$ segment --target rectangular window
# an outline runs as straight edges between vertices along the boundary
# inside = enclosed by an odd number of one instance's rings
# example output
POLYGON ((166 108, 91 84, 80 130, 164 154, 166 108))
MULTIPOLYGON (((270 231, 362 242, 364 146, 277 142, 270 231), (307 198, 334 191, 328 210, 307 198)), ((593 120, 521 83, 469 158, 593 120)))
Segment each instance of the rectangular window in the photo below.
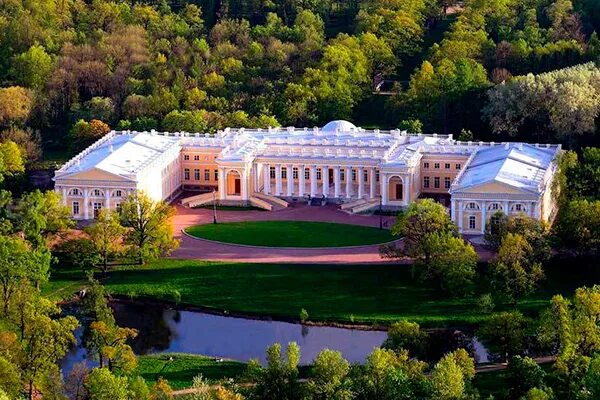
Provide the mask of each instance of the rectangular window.
POLYGON ((210 171, 209 169, 205 169, 204 172, 204 180, 206 181, 210 181, 210 171))
POLYGON ((368 180, 368 171, 366 170, 365 169, 363 175, 363 179, 366 183, 368 180))
POLYGON ((434 177, 434 188, 440 188, 440 178, 438 177, 434 177))
POLYGON ((184 180, 190 180, 190 169, 186 168, 185 170, 184 168, 184 180))
POLYGON ((435 169, 439 169, 440 168, 440 164, 438 163, 434 163, 434 167, 435 169))
POLYGON ((352 181, 356 181, 357 177, 356 170, 352 169, 352 181))
POLYGON ((461 168, 461 164, 457 163, 455 166, 455 168, 456 170, 460 170, 461 168))
POLYGON ((195 155, 194 158, 195 161, 199 161, 200 160, 199 155, 195 155))
POLYGON ((345 181, 345 169, 340 169, 340 181, 345 181))
POLYGON ((79 204, 79 202, 74 202, 73 201, 72 206, 73 215, 79 215, 80 211, 79 204))
POLYGON ((281 170, 282 179, 287 179, 287 169, 286 167, 282 167, 281 170))
POLYGON ((380 175, 379 170, 376 170, 375 174, 376 182, 379 182, 380 180, 380 175))
POLYGON ((200 180, 200 170, 198 169, 194 169, 194 180, 200 180))
POLYGON ((474 230, 476 227, 476 220, 475 216, 469 216, 469 229, 474 230))
POLYGON ((305 180, 309 180, 310 178, 310 169, 306 168, 304 170, 304 176, 305 180))
POLYGON ((184 160, 187 161, 190 159, 189 155, 185 154, 187 155, 184 155, 184 160))
POLYGON ((276 172, 275 167, 270 167, 270 177, 271 179, 275 179, 276 176, 276 172))
POLYGON ((428 169, 429 167, 429 163, 428 162, 424 162, 423 166, 424 166, 425 169, 428 169))
POLYGON ((218 169, 215 169, 214 172, 214 180, 217 181, 218 181, 219 176, 218 169))
POLYGON ((297 167, 293 167, 292 171, 292 175, 293 179, 298 179, 298 169, 297 167))
POLYGON ((317 180, 321 180, 322 178, 322 170, 321 168, 317 168, 316 170, 316 174, 317 180))
POLYGON ((450 163, 445 163, 445 169, 450 169, 451 166, 450 163))
POLYGON ((425 176, 423 179, 423 187, 425 188, 429 188, 430 186, 430 178, 429 176, 425 176))
POLYGON ((445 177, 444 180, 444 184, 446 189, 449 189, 451 185, 451 181, 449 177, 445 177))

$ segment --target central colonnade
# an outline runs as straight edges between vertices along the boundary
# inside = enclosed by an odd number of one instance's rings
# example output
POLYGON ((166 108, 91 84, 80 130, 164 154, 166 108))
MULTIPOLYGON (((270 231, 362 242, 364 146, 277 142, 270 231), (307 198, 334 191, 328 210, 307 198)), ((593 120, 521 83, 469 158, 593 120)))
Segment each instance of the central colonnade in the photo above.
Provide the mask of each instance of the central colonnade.
POLYGON ((311 197, 323 196, 327 198, 365 198, 374 199, 384 192, 383 183, 378 169, 374 166, 353 166, 306 164, 272 163, 260 163, 256 165, 256 172, 262 176, 262 183, 257 185, 258 190, 262 187, 263 194, 288 197, 303 197, 307 195, 311 197))

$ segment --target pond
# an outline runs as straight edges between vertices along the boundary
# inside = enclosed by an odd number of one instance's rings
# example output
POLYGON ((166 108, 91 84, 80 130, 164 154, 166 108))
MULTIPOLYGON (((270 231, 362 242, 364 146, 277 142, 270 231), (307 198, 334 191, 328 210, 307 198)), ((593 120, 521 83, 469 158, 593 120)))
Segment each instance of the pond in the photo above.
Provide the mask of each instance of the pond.
MULTIPOLYGON (((239 318, 192 311, 180 311, 156 305, 146 305, 117 302, 112 305, 118 325, 137 329, 139 333, 132 343, 133 351, 138 354, 169 352, 180 352, 225 358, 245 362, 254 358, 265 364, 265 350, 274 343, 281 343, 284 347, 288 342, 295 341, 301 347, 301 365, 310 364, 319 352, 325 348, 340 351, 345 358, 352 363, 363 363, 368 355, 376 347, 381 346, 387 337, 387 331, 366 330, 321 326, 305 326, 300 324, 276 321, 239 318)), ((66 374, 76 362, 86 361, 86 351, 81 346, 82 328, 77 331, 79 346, 71 350, 62 363, 63 370, 66 374)), ((487 351, 475 338, 466 336, 461 333, 461 337, 466 337, 470 348, 479 362, 487 362, 487 351)), ((455 337, 457 331, 452 331, 448 337, 455 337)))

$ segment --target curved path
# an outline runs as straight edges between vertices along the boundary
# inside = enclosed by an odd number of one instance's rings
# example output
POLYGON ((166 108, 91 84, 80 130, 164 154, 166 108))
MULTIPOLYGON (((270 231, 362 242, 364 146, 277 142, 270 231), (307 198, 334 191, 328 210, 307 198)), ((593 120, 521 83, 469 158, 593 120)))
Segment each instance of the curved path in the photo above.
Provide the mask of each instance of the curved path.
MULTIPOLYGON (((379 245, 371 245, 348 248, 320 248, 316 249, 298 248, 263 248, 221 243, 189 237, 182 232, 185 227, 213 222, 213 210, 203 208, 193 209, 187 208, 177 205, 177 213, 174 219, 175 236, 181 241, 180 246, 170 257, 177 258, 213 260, 217 261, 271 263, 386 263, 390 260, 382 259, 379 254, 379 245)), ((379 216, 352 215, 339 210, 333 204, 322 207, 311 207, 304 204, 293 203, 287 208, 276 211, 217 211, 217 219, 221 222, 256 221, 261 220, 294 220, 330 222, 379 227, 379 216)), ((393 223, 394 218, 383 216, 384 226, 390 227, 393 223)))

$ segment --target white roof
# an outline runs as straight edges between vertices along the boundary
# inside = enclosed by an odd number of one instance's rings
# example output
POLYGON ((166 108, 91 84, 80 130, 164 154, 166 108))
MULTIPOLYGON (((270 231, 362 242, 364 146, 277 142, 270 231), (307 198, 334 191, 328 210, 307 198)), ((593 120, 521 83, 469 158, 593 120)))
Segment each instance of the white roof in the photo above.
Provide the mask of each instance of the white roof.
POLYGON ((499 182, 520 189, 537 193, 540 191, 540 184, 544 181, 547 171, 551 166, 556 154, 560 147, 556 146, 546 147, 540 147, 524 143, 507 143, 479 149, 475 152, 461 173, 457 177, 452 189, 453 192, 491 182, 499 182))
POLYGON ((93 168, 100 169, 115 175, 126 176, 134 175, 174 145, 179 147, 180 139, 176 137, 168 136, 145 132, 121 133, 112 132, 92 145, 66 164, 57 172, 57 176, 89 170, 93 168))
POLYGON ((357 129, 355 125, 348 121, 344 120, 335 120, 331 121, 322 127, 321 131, 332 132, 336 131, 341 132, 351 132, 357 129))

